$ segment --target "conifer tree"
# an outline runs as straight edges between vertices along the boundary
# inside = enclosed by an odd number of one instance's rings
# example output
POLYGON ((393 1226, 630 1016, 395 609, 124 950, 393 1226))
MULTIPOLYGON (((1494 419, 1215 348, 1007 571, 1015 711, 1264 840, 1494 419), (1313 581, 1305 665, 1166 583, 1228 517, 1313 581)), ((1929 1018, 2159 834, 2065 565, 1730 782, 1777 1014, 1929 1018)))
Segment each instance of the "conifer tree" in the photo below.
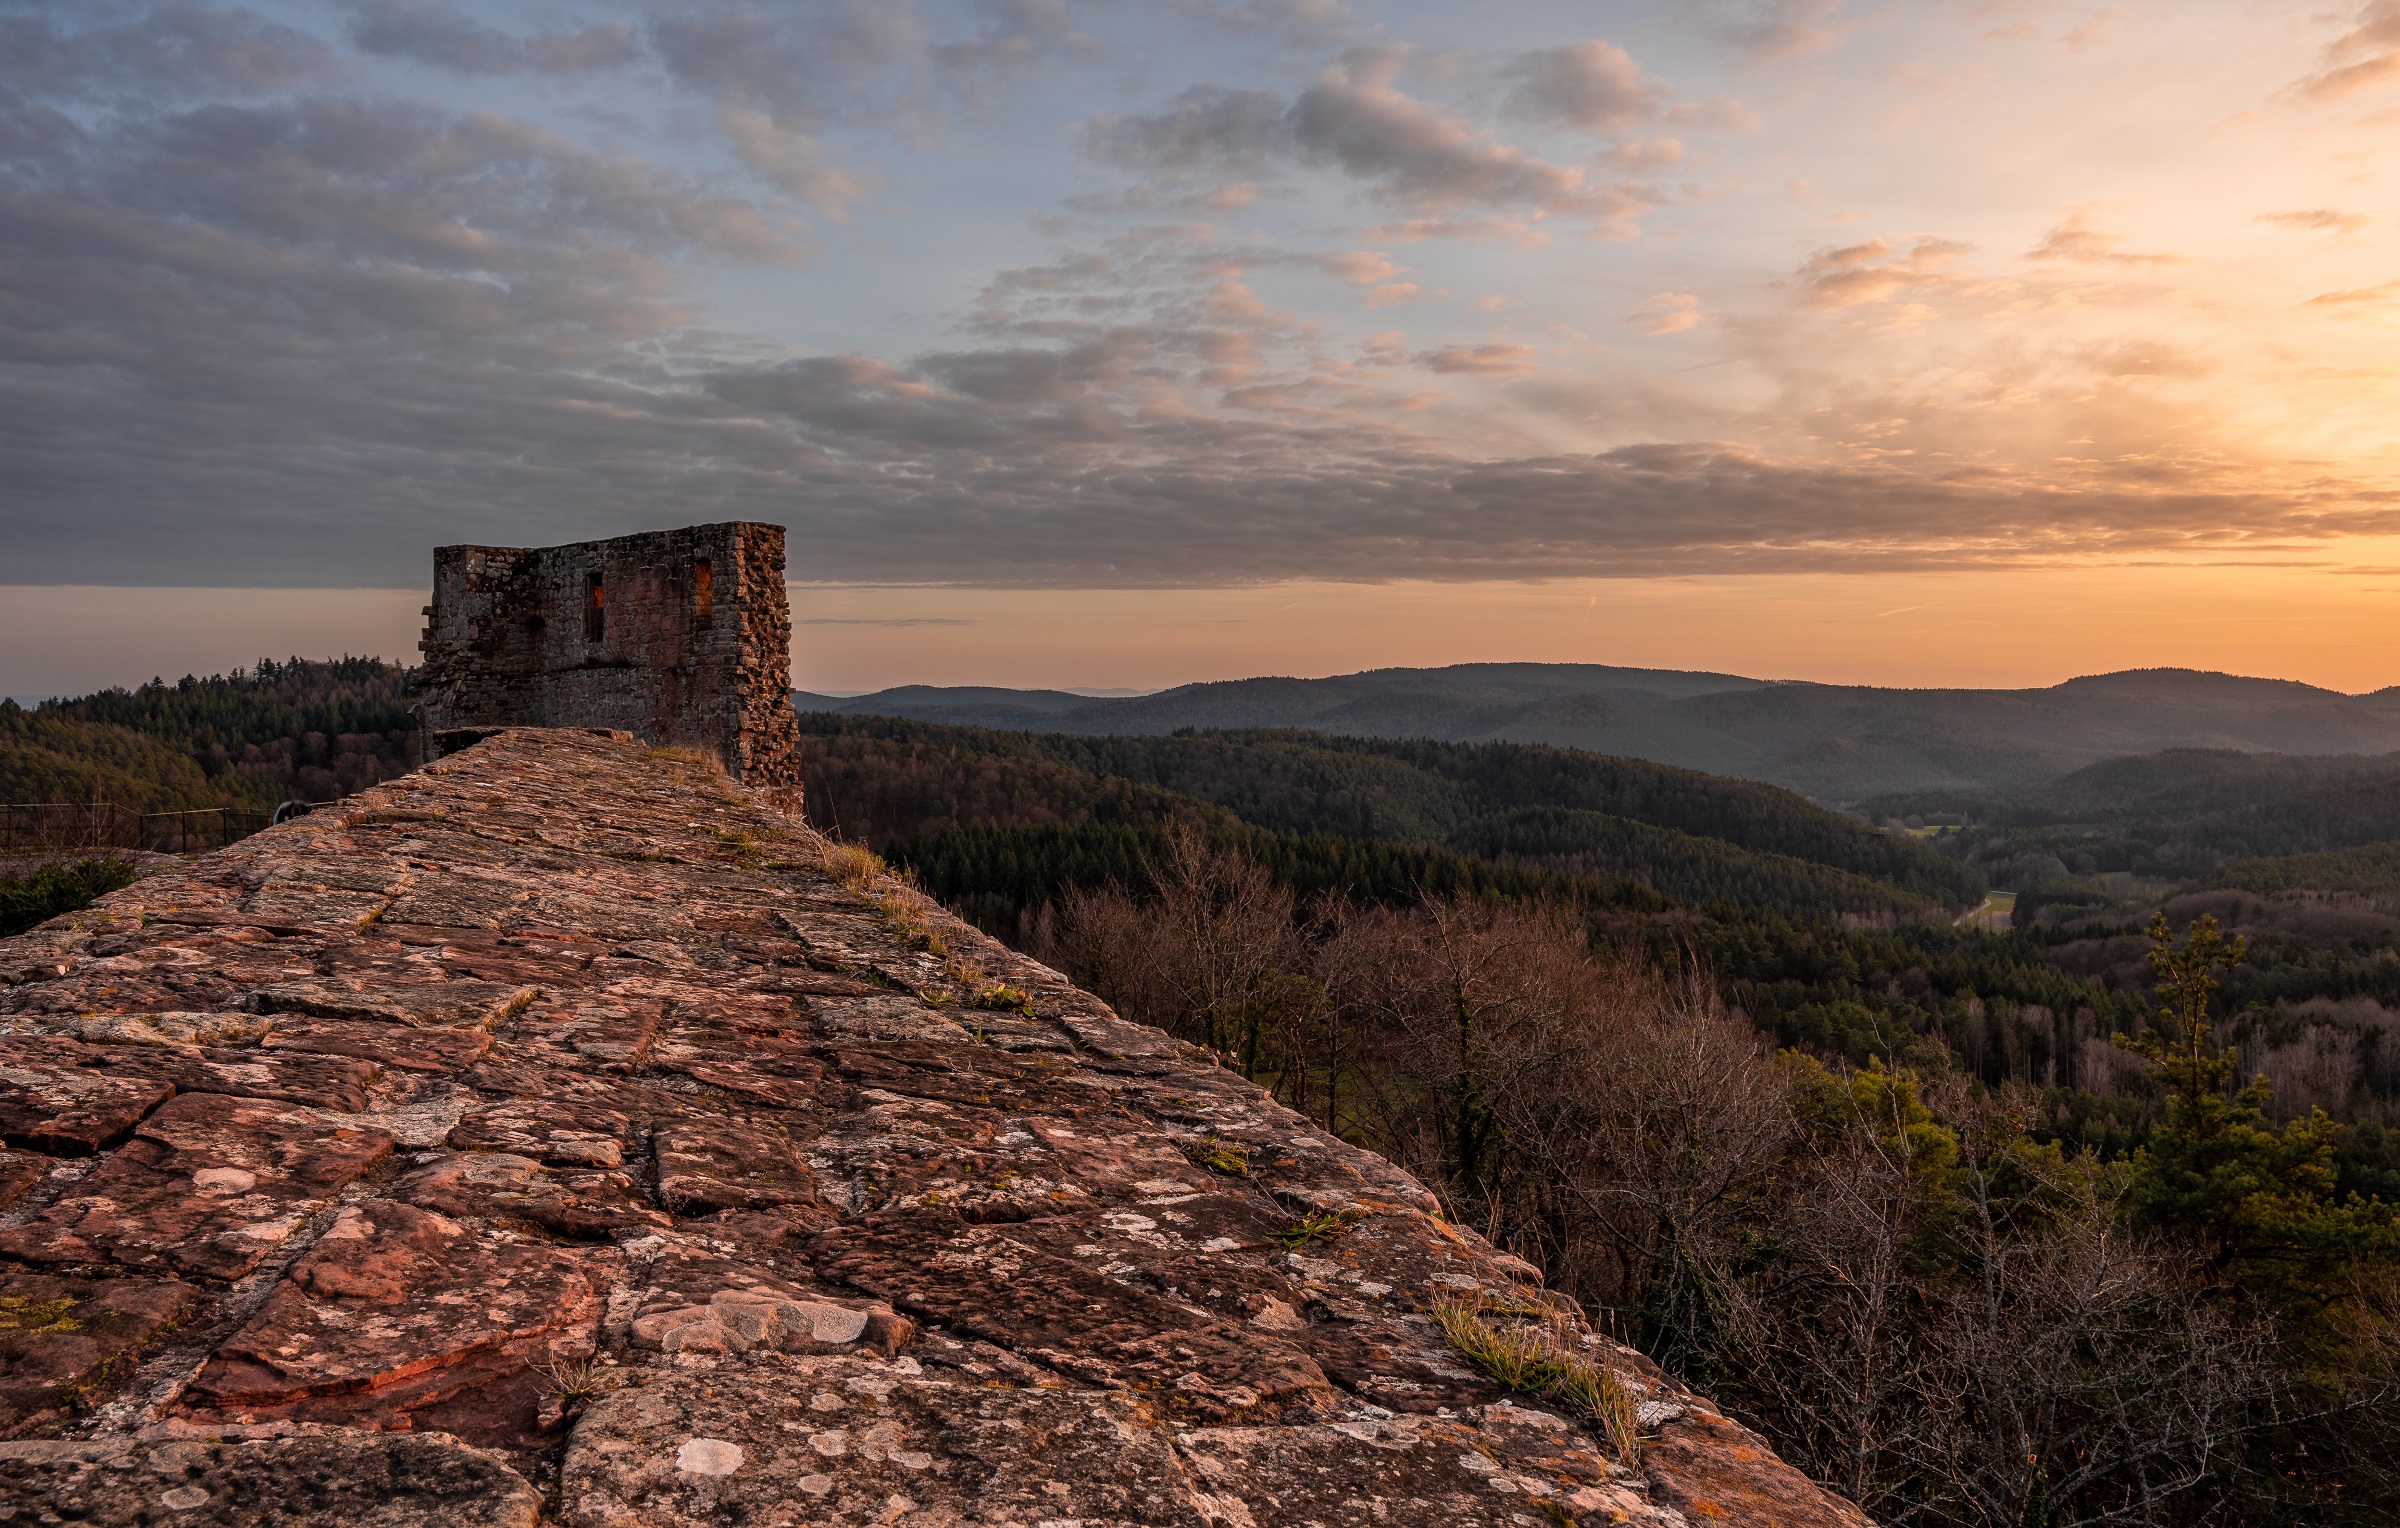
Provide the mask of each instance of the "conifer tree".
POLYGON ((2354 1195, 2337 1200, 2334 1154, 2343 1128, 2318 1108, 2278 1129, 2267 1114, 2274 1088, 2263 1074, 2238 1091, 2229 1091, 2239 1056, 2216 1042, 2209 1010, 2220 970, 2247 959, 2245 940, 2224 935, 2213 916, 2197 920, 2178 944, 2162 912, 2149 925, 2157 1007, 2150 1028, 2138 1035, 2115 1034, 2113 1042, 2145 1058, 2168 1095, 2160 1123, 2135 1159, 2130 1206, 2138 1221, 2195 1244, 2212 1275, 2297 1312, 2338 1298, 2358 1262, 2400 1249, 2400 1225, 2391 1206, 2354 1195))

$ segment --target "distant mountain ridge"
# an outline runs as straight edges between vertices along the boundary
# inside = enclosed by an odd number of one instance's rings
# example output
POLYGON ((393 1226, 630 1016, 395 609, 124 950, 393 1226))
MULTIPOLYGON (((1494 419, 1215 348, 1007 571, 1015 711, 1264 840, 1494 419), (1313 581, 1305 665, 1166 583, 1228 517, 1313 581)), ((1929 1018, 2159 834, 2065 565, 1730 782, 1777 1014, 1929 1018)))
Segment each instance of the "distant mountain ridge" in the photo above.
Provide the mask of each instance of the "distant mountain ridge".
POLYGON ((1835 804, 1900 792, 1957 790, 2030 784, 2113 757, 2190 748, 2314 755, 2400 752, 2400 686, 2355 696, 2290 681, 2181 669, 2135 670, 2081 677, 2035 690, 1901 689, 1762 680, 1729 674, 1575 664, 1483 663, 1432 669, 1385 669, 1319 679, 1272 677, 1199 683, 1128 699, 1091 699, 1066 692, 910 686, 849 698, 795 693, 800 708, 997 728, 1090 734, 1157 735, 1181 730, 1286 727, 1374 738, 1546 743, 1779 784, 1835 804))

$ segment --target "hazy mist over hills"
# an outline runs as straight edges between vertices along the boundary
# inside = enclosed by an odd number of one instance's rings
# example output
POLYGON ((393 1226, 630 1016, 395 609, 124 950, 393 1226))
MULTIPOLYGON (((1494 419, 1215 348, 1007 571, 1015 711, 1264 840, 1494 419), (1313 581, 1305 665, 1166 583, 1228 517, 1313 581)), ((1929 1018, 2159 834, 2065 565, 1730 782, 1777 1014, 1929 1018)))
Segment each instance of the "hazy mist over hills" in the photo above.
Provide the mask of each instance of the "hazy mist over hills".
POLYGON ((1292 727, 1366 737, 1547 743, 1781 784, 1826 801, 1848 803, 1884 793, 2008 786, 2043 780, 2109 758, 2187 747, 2301 755, 2378 754, 2400 750, 2400 688, 2353 696, 2296 682, 2178 669, 2138 670, 2077 678, 2039 690, 1903 689, 1765 681, 1730 674, 1526 662, 1382 670, 1319 679, 1263 678, 1192 684, 1137 698, 1096 700, 1062 691, 906 686, 849 699, 796 692, 801 708, 1003 728, 1099 734, 1163 734, 1186 728, 1292 727))

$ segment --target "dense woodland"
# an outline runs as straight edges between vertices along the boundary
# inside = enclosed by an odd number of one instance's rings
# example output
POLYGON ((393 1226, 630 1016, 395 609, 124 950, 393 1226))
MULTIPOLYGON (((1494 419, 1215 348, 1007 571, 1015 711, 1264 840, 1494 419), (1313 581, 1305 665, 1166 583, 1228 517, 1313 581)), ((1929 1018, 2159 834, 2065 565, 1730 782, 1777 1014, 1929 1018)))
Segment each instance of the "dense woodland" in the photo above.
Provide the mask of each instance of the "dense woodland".
MULTIPOLYGON (((1396 744, 1272 732, 1165 738, 1056 737, 822 713, 804 717, 810 814, 824 826, 870 843, 989 931, 1024 944, 1067 889, 1115 884, 1143 898, 1168 825, 1199 824, 1218 847, 1237 848, 1304 900, 1332 892, 1359 906, 1399 907, 1459 892, 1575 908, 1598 949, 1631 952, 1664 969, 1704 971, 1729 1004, 1778 1044, 1849 1063, 1940 1064, 1989 1085, 2041 1090, 2040 1136, 2123 1155, 2150 1125, 2158 1098, 2109 1035, 2140 1025, 2147 977, 2142 915, 2110 896, 2072 922, 2038 918, 2000 933, 1957 927, 1947 913, 1978 883, 1935 842, 1876 832, 1776 788, 1536 746, 1396 744), (1650 819, 1528 804, 1490 786, 1463 806, 1450 778, 1570 780, 1581 770, 1614 786, 1604 800, 1650 819), (1918 886, 1950 884, 1963 894, 1935 907, 1886 879, 1880 905, 1846 894, 1864 875, 1774 849, 1795 849, 1856 865, 1891 864, 1918 886), (1633 847, 1608 856, 1559 852, 1564 834, 1511 854, 1513 826, 1556 818, 1633 847), (1430 755, 1449 763, 1446 776, 1430 778, 1412 762, 1430 755), (1100 774, 1065 760, 1126 769, 1100 774)), ((2164 904, 2179 923, 2208 910, 2251 939, 2251 960, 2228 980, 2228 1033, 2252 1068, 2286 1080, 2276 1111, 2323 1105, 2357 1126, 2340 1147, 2344 1184, 2386 1183, 2400 1168, 2400 1141, 2381 1127, 2400 1124, 2400 1049, 2386 1038, 2386 1017, 2400 1011, 2400 924, 2342 894, 2284 887, 2272 898, 2198 889, 2164 904)))
POLYGON ((1907 922, 1973 905, 1985 888, 1976 871, 1914 840, 1884 834, 1778 787, 1537 745, 1397 742, 1272 731, 1128 738, 1011 733, 894 719, 816 713, 803 716, 812 815, 831 828, 881 848, 907 840, 910 860, 945 858, 939 836, 959 830, 1041 826, 1126 827, 1188 814, 1203 801, 1259 828, 1431 849, 1654 892, 1674 902, 1737 904, 1850 921, 1907 922))
MULTIPOLYGON (((2078 770, 2045 796, 1888 800, 1875 813, 1950 822, 1929 834, 1881 830, 1777 788, 1539 745, 1398 743, 1271 730, 1153 737, 1054 736, 818 713, 802 716, 811 820, 876 850, 979 925, 1063 968, 1132 1015, 1206 1044, 1307 1115, 1419 1172, 1456 1217, 1538 1264, 1602 1322, 1708 1389, 1792 1459, 1892 1524, 2395 1523, 2400 1505, 2400 1037, 2400 823, 2379 838, 2386 763, 2177 753, 2078 770), (2019 891, 2015 927, 1961 927, 1990 880, 2019 891)), ((346 659, 153 685, 0 715, 0 767, 18 799, 110 799, 155 808, 338 794, 413 763, 402 670, 346 659)), ((12 923, 70 904, 131 872, 100 866, 0 887, 12 923)))
POLYGON ((2004 887, 2080 886, 2094 897, 2108 889, 2098 878, 2116 875, 2154 882, 2182 882, 2211 873, 2233 861, 2336 850, 2400 840, 2400 756, 2308 756, 2181 749, 2105 761, 2032 787, 2009 790, 1913 793, 1870 800, 1861 809, 1878 820, 1917 818, 1961 824, 1945 847, 2004 887))
POLYGON ((1585 918, 1555 904, 1438 896, 1404 908, 1298 896, 1261 863, 1186 827, 1149 864, 1146 890, 1072 887, 1037 919, 1030 944, 1129 1013, 1215 1048, 1299 1111, 1402 1162, 1439 1190, 1452 1215, 1529 1259, 1612 1329, 1702 1385, 1800 1465, 1891 1523, 2006 1525, 2390 1522, 2400 1486, 2394 1463, 2400 1217, 2340 1183, 2341 1127, 2321 1112, 2278 1125, 2267 1081, 2236 1089, 2241 1059, 2213 1034, 2209 984, 2240 956, 2208 921, 2144 934, 2152 990, 2127 1004, 2131 1043, 2111 1047, 2156 1105, 2129 1151, 2105 1152, 2042 1136, 2047 1099, 2022 1083, 1984 1084, 1922 1041, 1904 1059, 1849 1066, 1805 1047, 1778 1049, 1702 975, 1603 947, 1585 918))
POLYGON ((284 799, 329 800, 406 772, 418 763, 415 723, 408 707, 405 669, 370 657, 315 661, 294 658, 208 678, 185 677, 25 708, 0 699, 0 800, 13 803, 104 801, 145 813, 223 806, 270 810, 284 799))

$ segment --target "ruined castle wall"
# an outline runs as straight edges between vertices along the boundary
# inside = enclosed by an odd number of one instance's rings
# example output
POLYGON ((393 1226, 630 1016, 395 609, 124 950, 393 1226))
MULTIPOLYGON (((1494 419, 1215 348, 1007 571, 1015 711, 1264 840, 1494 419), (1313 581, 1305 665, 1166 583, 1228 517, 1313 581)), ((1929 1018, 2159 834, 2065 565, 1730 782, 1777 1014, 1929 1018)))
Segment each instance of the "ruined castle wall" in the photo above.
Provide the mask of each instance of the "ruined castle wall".
POLYGON ((417 686, 423 723, 429 732, 497 726, 596 727, 628 730, 652 743, 696 747, 721 759, 737 780, 794 803, 799 790, 797 729, 789 701, 789 618, 784 582, 784 530, 771 524, 729 522, 546 548, 454 546, 437 548, 434 589, 417 686))

